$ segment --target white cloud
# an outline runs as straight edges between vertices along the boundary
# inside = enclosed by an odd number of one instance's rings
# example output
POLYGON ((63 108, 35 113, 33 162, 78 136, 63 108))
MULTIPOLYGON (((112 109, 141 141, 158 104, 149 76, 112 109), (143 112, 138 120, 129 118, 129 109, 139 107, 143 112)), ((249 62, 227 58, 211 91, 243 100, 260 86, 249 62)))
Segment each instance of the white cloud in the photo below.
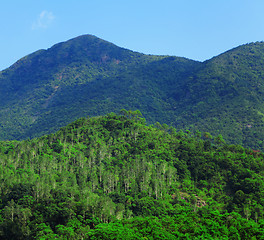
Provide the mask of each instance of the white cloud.
POLYGON ((52 23, 55 18, 55 17, 52 12, 50 12, 43 10, 45 11, 42 11, 39 15, 37 20, 32 24, 32 28, 33 30, 42 29, 48 28, 48 26, 52 23))

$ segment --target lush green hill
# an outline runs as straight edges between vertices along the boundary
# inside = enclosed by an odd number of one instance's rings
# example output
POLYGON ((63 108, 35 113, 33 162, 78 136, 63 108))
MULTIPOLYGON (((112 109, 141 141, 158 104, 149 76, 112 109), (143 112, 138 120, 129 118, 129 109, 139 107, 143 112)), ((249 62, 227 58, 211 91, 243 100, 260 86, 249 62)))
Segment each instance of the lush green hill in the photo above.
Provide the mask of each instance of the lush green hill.
POLYGON ((264 63, 264 43, 253 43, 238 47, 203 63, 203 68, 198 71, 189 79, 185 83, 184 89, 189 93, 189 97, 184 98, 180 100, 183 107, 187 106, 184 118, 185 122, 180 126, 191 126, 202 131, 208 131, 216 134, 221 133, 230 142, 252 147, 254 149, 263 149, 263 139, 264 133, 263 128, 264 124, 263 120, 264 80, 263 82, 264 73, 263 69, 264 63))
MULTIPOLYGON (((125 107, 129 108, 146 110, 146 114, 150 113, 149 119, 155 121, 159 118, 162 109, 167 105, 165 93, 158 87, 166 81, 169 83, 175 81, 165 76, 168 69, 174 71, 173 76, 184 74, 195 66, 196 62, 182 58, 146 55, 123 49, 93 36, 85 35, 54 46, 47 50, 42 50, 27 56, 0 73, 0 123, 1 127, 0 138, 5 139, 21 139, 34 136, 40 136, 48 132, 53 132, 62 126, 80 117, 89 115, 93 116, 119 110, 125 107), (156 78, 161 75, 165 77, 156 78)), ((163 88, 169 87, 165 83, 163 88)))
POLYGON ((263 153, 245 149, 241 146, 225 144, 221 136, 213 138, 207 133, 202 134, 179 131, 165 125, 147 126, 139 111, 124 111, 119 115, 113 114, 92 118, 82 118, 63 128, 57 133, 30 140, 20 141, 0 142, 0 173, 1 177, 0 200, 0 239, 171 239, 264 239, 263 227, 264 223, 264 168, 263 153))
POLYGON ((179 57, 146 55, 118 47, 113 44, 90 35, 85 35, 56 45, 47 50, 41 50, 25 57, 6 70, 0 73, 0 139, 24 139, 52 132, 80 117, 101 115, 110 112, 118 112, 121 108, 132 109, 138 109, 142 112, 148 123, 160 122, 172 125, 178 128, 211 132, 215 135, 222 134, 228 143, 234 143, 255 149, 264 149, 263 108, 264 43, 253 43, 238 47, 202 63, 179 57))

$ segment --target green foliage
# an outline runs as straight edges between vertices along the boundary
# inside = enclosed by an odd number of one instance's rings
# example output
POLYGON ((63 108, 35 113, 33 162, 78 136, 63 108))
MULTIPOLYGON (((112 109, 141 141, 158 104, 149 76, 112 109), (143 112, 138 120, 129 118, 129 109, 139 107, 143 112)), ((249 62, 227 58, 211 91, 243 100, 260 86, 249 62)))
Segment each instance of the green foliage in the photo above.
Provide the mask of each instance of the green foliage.
POLYGON ((255 239, 263 239, 264 207, 264 181, 263 177, 264 167, 263 154, 235 145, 227 145, 221 135, 214 137, 207 132, 202 134, 180 131, 166 125, 147 126, 139 111, 122 110, 119 115, 112 113, 100 117, 82 118, 62 128, 58 132, 31 140, 0 142, 0 172, 1 176, 0 209, 0 239, 171 239, 255 239))

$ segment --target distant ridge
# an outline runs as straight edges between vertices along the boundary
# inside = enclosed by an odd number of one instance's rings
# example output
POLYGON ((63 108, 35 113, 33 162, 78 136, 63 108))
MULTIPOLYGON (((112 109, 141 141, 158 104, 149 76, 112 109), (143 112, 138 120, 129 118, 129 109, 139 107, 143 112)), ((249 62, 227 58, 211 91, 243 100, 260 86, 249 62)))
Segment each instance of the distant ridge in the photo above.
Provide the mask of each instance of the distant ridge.
POLYGON ((122 48, 92 35, 83 35, 76 38, 57 44, 46 50, 40 50, 21 59, 4 71, 0 72, 0 139, 26 139, 52 132, 80 117, 101 115, 111 112, 117 112, 121 109, 141 110, 148 123, 158 122, 172 125, 179 129, 187 129, 194 131, 209 132, 214 135, 222 134, 227 143, 235 143, 255 149, 264 149, 263 137, 264 115, 264 46, 263 42, 250 43, 237 47, 204 62, 199 62, 180 57, 147 55, 122 48))

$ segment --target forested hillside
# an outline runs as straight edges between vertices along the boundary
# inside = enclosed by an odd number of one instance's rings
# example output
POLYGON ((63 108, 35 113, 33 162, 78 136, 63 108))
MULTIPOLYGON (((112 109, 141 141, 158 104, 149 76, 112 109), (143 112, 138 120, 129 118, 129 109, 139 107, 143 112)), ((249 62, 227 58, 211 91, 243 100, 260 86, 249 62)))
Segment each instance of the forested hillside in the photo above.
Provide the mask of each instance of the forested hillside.
POLYGON ((177 130, 165 124, 146 125, 145 120, 139 111, 130 111, 122 110, 118 115, 113 113, 98 117, 89 118, 81 118, 52 134, 30 140, 0 142, 0 179, 1 183, 0 222, 0 239, 169 239, 264 239, 264 183, 263 178, 264 170, 263 153, 246 149, 238 145, 227 145, 221 135, 212 137, 208 132, 194 132, 177 130))
POLYGON ((102 115, 112 112, 118 113, 120 109, 139 109, 146 119, 148 124, 153 124, 158 121, 185 130, 210 132, 215 135, 222 134, 228 143, 237 144, 257 150, 264 150, 263 135, 264 117, 264 85, 263 81, 264 73, 264 43, 260 42, 243 45, 222 54, 202 63, 180 57, 146 55, 125 49, 91 35, 85 35, 57 44, 49 49, 38 51, 23 58, 10 67, 0 73, 0 140, 22 140, 56 132, 61 127, 81 117, 102 115))
POLYGON ((244 45, 231 50, 216 57, 208 61, 204 62, 204 67, 194 74, 193 78, 185 82, 185 87, 190 94, 190 97, 185 99, 182 104, 191 108, 185 112, 189 115, 184 117, 188 124, 184 123, 182 126, 188 125, 202 131, 208 131, 217 135, 219 133, 223 135, 230 142, 235 143, 255 149, 263 149, 263 139, 264 133, 263 129, 264 123, 263 117, 264 110, 263 106, 264 86, 264 42, 258 42, 244 45))
POLYGON ((113 44, 90 35, 85 35, 56 45, 47 50, 40 50, 23 58, 10 67, 0 73, 0 138, 4 140, 23 139, 50 133, 81 117, 88 116, 95 116, 112 112, 118 112, 121 108, 132 109, 140 109, 149 115, 149 121, 165 120, 168 115, 166 111, 168 106, 166 93, 161 89, 167 89, 175 80, 190 71, 198 63, 194 61, 175 57, 146 55, 118 47, 113 44), (173 78, 164 76, 171 71, 173 78))

